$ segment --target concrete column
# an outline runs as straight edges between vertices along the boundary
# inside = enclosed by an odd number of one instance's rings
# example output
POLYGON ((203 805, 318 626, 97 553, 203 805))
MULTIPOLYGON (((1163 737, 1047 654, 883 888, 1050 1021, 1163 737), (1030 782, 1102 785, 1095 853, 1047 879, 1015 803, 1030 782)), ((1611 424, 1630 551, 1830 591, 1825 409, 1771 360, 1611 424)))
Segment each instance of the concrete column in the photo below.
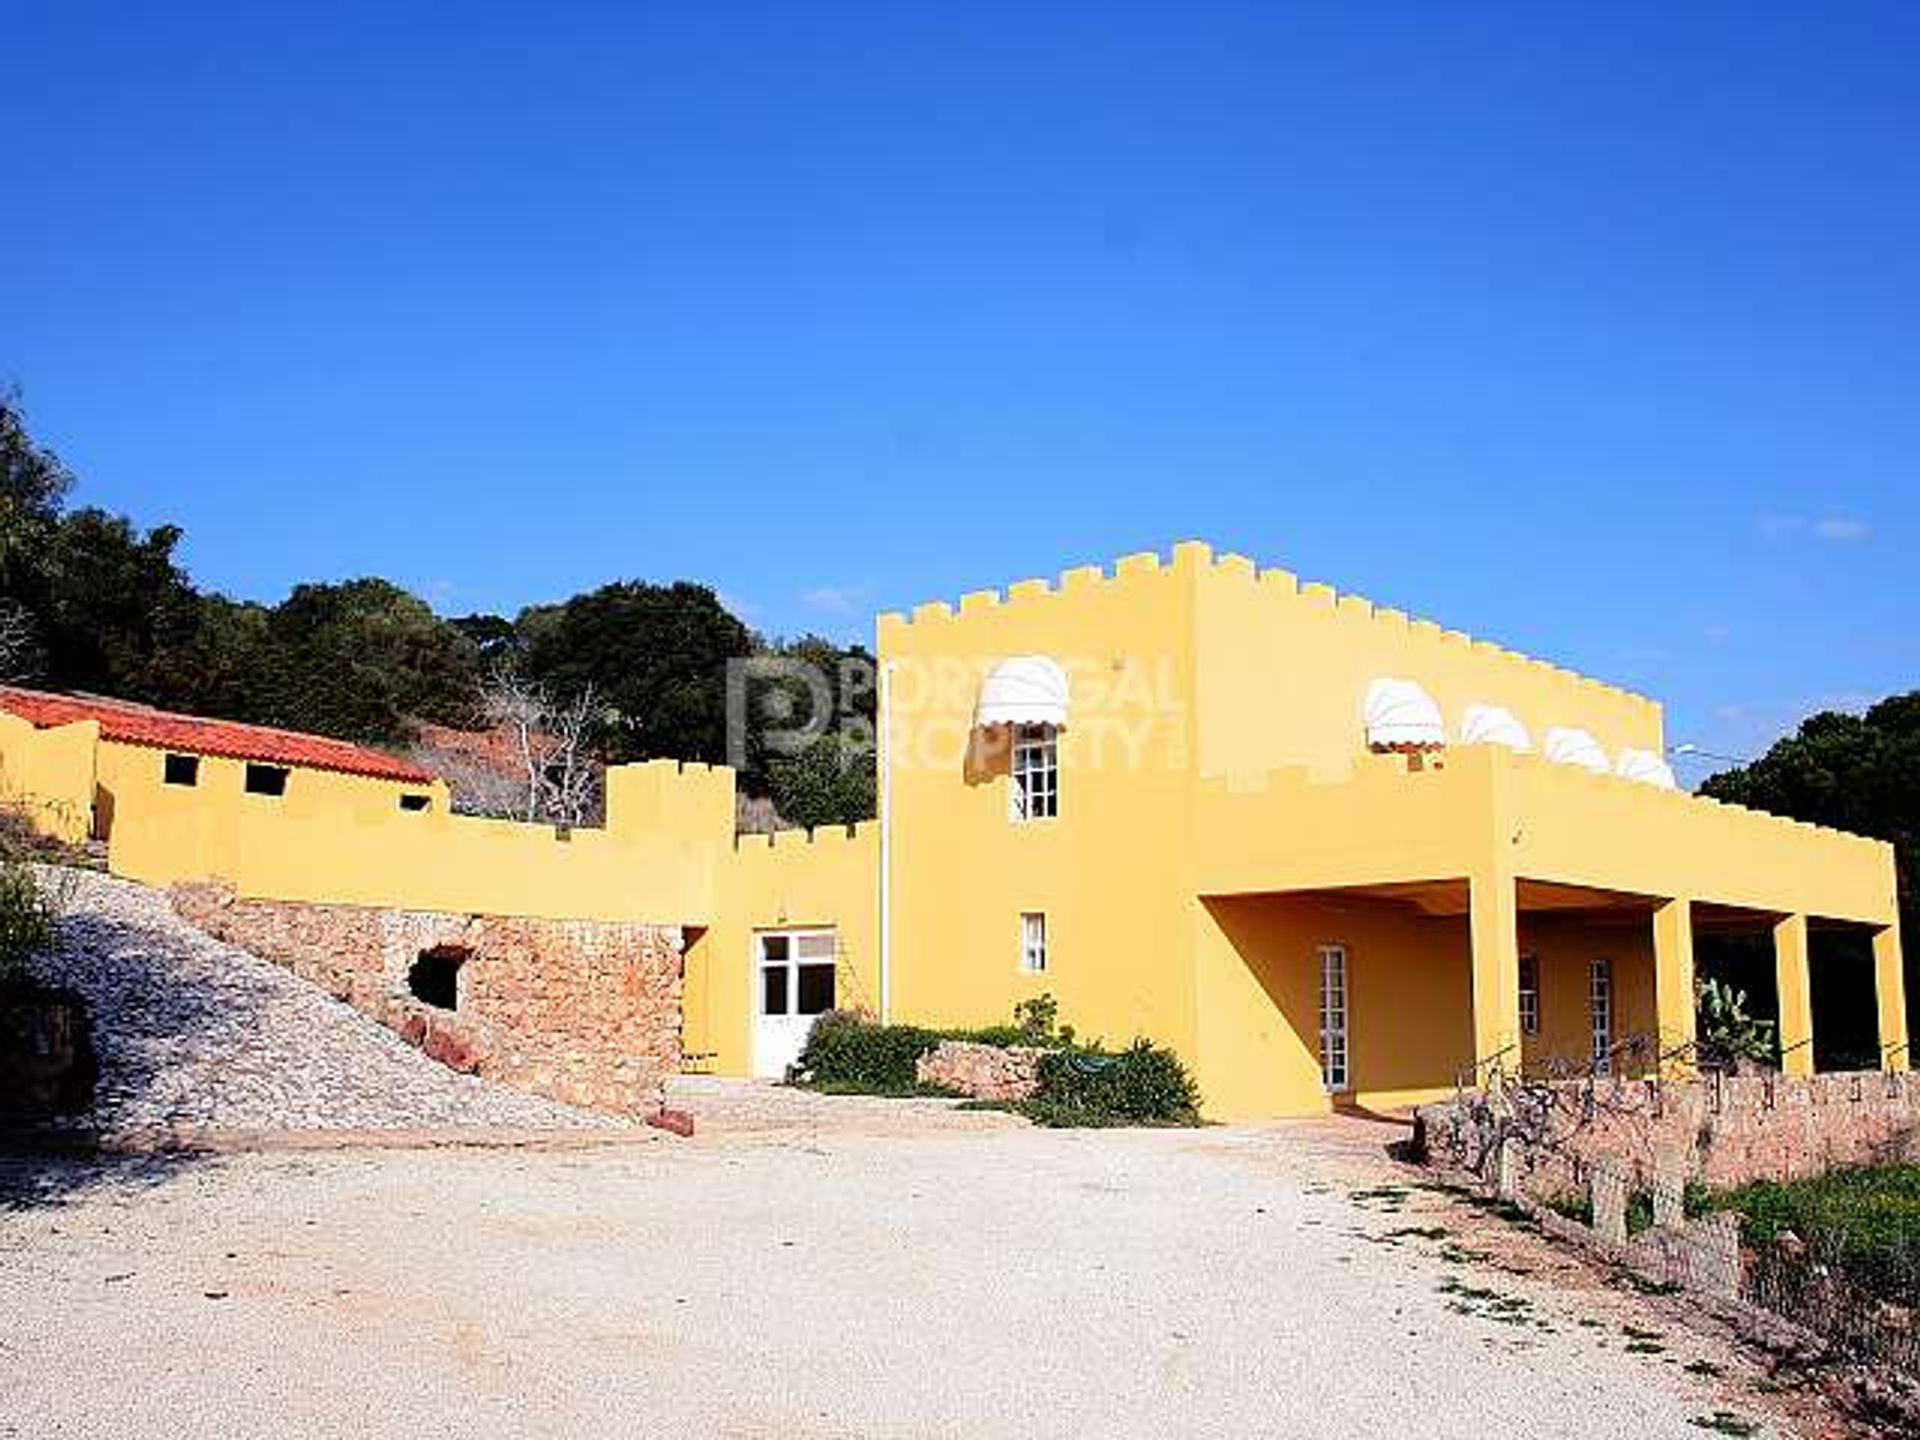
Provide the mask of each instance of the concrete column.
POLYGON ((1783 1072, 1789 1075, 1806 1076, 1814 1074, 1813 1029, 1807 919, 1803 913, 1782 917, 1773 928, 1779 1017, 1779 1038, 1783 1054, 1783 1072))
POLYGON ((1906 1048, 1908 1032, 1902 949, 1898 921, 1875 932, 1872 939, 1878 1008, 1878 1029, 1883 1065, 1887 1070, 1904 1071, 1910 1069, 1911 1057, 1906 1048))
POLYGON ((1496 1068, 1509 1074, 1517 1072, 1520 1064, 1519 971, 1516 892, 1512 876, 1492 873, 1470 879, 1470 917, 1473 1029, 1478 1083, 1487 1084, 1489 1069, 1496 1068))
POLYGON ((1653 918, 1653 949, 1655 974, 1657 1039, 1660 1054, 1674 1056, 1663 1064, 1663 1073, 1679 1077, 1693 1072, 1696 1058, 1690 1048, 1696 1037, 1695 957, 1690 899, 1680 896, 1657 906, 1653 918))

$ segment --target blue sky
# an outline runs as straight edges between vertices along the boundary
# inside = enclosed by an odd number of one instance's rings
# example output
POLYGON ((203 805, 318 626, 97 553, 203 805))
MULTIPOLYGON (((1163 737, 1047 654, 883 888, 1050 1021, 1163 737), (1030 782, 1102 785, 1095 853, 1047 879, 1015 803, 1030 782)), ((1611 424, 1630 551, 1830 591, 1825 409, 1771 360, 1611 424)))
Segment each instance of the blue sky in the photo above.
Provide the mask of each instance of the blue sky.
POLYGON ((270 600, 299 578, 387 574, 452 612, 513 608, 622 576, 710 581, 767 631, 866 634, 871 613, 1197 536, 1657 695, 1670 703, 1670 738, 1746 754, 1815 705, 1855 702, 1920 682, 1913 581, 1920 444, 1920 14, 1905 6, 645 5, 280 7, 6 1, 8 223, 0 228, 0 377, 23 387, 32 424, 84 477, 80 499, 186 527, 185 559, 202 584, 270 600))

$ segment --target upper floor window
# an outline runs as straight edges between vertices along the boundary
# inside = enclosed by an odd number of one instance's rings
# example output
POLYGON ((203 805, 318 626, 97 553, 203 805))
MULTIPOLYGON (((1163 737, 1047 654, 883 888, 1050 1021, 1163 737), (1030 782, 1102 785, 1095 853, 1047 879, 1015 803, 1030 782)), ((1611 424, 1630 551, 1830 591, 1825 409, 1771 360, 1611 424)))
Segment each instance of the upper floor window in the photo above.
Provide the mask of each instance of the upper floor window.
POLYGON ((190 787, 198 784, 199 756, 190 754, 166 753, 163 763, 163 780, 165 784, 190 787))
POLYGON ((1042 724, 1015 726, 1011 762, 1011 818, 1017 822, 1054 818, 1058 813, 1059 772, 1056 728, 1042 724))
POLYGON ((250 762, 245 769, 244 788, 247 793, 270 796, 283 796, 286 792, 289 771, 287 767, 250 762))

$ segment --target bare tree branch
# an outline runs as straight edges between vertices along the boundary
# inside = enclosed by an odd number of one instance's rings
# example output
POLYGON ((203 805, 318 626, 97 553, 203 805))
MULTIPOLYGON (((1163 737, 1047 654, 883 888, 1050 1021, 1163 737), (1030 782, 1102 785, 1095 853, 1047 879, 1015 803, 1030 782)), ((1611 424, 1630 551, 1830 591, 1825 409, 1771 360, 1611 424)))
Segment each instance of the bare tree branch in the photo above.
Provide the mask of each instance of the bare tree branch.
POLYGON ((32 672, 37 646, 36 628, 32 614, 18 600, 0 600, 0 680, 12 681, 25 678, 32 672))
POLYGON ((507 664, 498 665, 480 687, 479 716, 491 728, 499 728, 509 735, 522 772, 523 802, 516 818, 567 825, 588 823, 598 806, 601 772, 589 750, 589 735, 594 714, 594 693, 591 685, 567 701, 556 700, 543 686, 525 679, 507 664))

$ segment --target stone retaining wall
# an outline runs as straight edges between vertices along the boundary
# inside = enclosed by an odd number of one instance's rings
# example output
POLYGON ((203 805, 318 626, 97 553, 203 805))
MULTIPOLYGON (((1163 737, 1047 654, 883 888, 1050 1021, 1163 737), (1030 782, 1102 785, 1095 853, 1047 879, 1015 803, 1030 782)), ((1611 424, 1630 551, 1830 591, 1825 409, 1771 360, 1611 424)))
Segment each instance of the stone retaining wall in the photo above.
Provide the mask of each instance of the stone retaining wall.
POLYGON ((236 898, 224 885, 178 885, 169 893, 176 913, 210 934, 284 966, 387 1026, 446 1065, 569 1104, 618 1113, 657 1109, 665 1080, 678 1070, 681 1051, 682 936, 676 928, 599 922, 565 922, 236 898), (411 993, 408 973, 423 951, 451 946, 461 953, 455 1009, 426 1004, 411 993))
MULTIPOLYGON (((1762 1179, 1787 1180, 1841 1168, 1913 1158, 1920 1150, 1920 1081, 1914 1074, 1873 1071, 1794 1077, 1776 1075, 1710 1076, 1684 1081, 1601 1081, 1588 1098, 1584 1084, 1517 1088, 1509 1131, 1525 1138, 1523 1162, 1535 1193, 1581 1192, 1594 1159, 1607 1155, 1627 1166, 1635 1189, 1648 1189, 1660 1158, 1672 1155, 1690 1178, 1720 1189, 1762 1179)), ((1475 1096, 1463 1108, 1455 1100, 1421 1108, 1418 1127, 1429 1149, 1446 1157, 1472 1156, 1487 1144, 1499 1124, 1496 1110, 1475 1096)))
POLYGON ((999 1101, 1015 1101, 1029 1099, 1037 1090, 1039 1065, 1043 1050, 1025 1047, 1000 1047, 977 1043, 947 1040, 917 1060, 916 1071, 920 1083, 941 1085, 975 1098, 999 1101))

